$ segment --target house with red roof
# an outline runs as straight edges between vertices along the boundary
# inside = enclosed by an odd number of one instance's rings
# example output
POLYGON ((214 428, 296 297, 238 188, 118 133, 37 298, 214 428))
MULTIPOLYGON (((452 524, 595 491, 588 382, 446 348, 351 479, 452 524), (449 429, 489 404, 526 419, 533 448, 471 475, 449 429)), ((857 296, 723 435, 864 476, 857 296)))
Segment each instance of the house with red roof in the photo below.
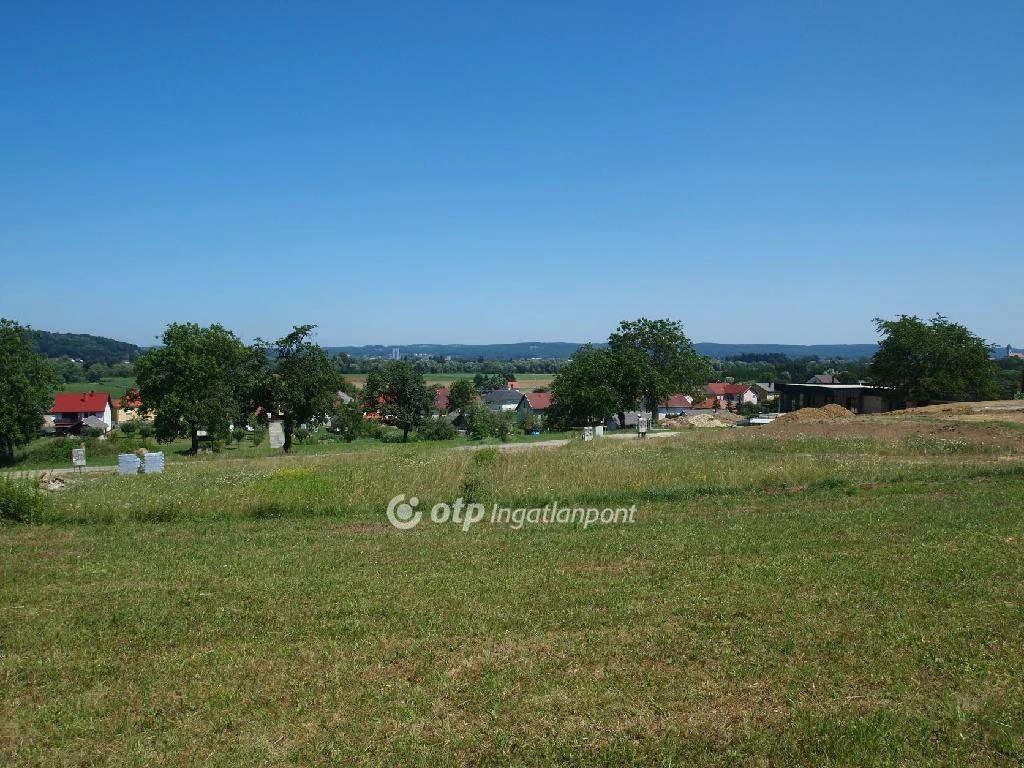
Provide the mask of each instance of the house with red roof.
POLYGON ((518 420, 523 420, 531 416, 542 417, 546 414, 553 401, 553 395, 549 392, 529 392, 523 394, 516 407, 516 415, 518 420))
POLYGON ((113 424, 119 424, 138 419, 149 421, 154 420, 154 414, 150 413, 144 417, 141 412, 142 402, 138 389, 133 388, 126 391, 121 398, 115 398, 111 400, 113 420, 113 424))
POLYGON ((745 403, 757 404, 758 400, 757 396, 748 384, 710 383, 705 388, 708 395, 718 400, 721 406, 735 408, 745 403))
POLYGON ((448 409, 448 401, 450 388, 446 386, 436 387, 434 399, 434 411, 441 414, 446 413, 448 409))
POLYGON ((693 404, 693 398, 687 395, 679 393, 673 395, 659 403, 659 418, 678 416, 685 413, 687 409, 691 408, 693 404))
POLYGON ((57 393, 51 410, 54 420, 54 426, 57 434, 71 434, 78 433, 84 427, 96 426, 105 432, 110 430, 113 424, 113 407, 109 392, 84 392, 82 393, 57 393))

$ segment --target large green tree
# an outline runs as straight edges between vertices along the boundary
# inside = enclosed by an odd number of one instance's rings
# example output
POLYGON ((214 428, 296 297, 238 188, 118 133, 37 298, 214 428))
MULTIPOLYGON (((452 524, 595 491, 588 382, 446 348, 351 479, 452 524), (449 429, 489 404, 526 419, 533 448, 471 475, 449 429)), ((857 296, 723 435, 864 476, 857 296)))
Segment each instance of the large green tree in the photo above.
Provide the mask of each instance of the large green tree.
POLYGON ((292 446, 294 431, 297 425, 323 419, 334 410, 337 394, 341 387, 342 379, 325 350, 308 339, 316 325, 294 326, 292 332, 274 343, 267 391, 269 395, 267 406, 283 413, 284 451, 289 452, 292 446))
POLYGON ((31 330, 11 320, 0 318, 0 464, 13 463, 15 447, 23 444, 39 433, 43 416, 53 404, 53 393, 59 383, 59 376, 43 355, 34 352, 31 330))
POLYGON ((362 394, 363 407, 369 412, 379 412, 385 421, 391 421, 403 431, 403 442, 407 442, 409 432, 420 424, 430 413, 433 407, 434 397, 433 391, 426 386, 423 376, 407 361, 393 361, 385 364, 369 373, 362 394))
POLYGON ((895 320, 874 319, 876 329, 882 336, 878 351, 871 360, 870 373, 874 383, 893 388, 902 399, 924 405, 933 400, 953 401, 990 399, 999 396, 996 364, 990 359, 993 347, 964 326, 951 322, 940 314, 926 322, 916 316, 901 315, 895 320))
POLYGON ((603 422, 607 415, 615 411, 620 401, 614 385, 614 370, 610 351, 596 348, 588 344, 578 349, 552 382, 552 402, 547 415, 547 423, 555 429, 596 424, 603 422))
POLYGON ((621 401, 633 391, 657 420, 658 403, 673 394, 684 393, 696 396, 700 389, 715 375, 708 359, 698 354, 679 322, 667 319, 654 319, 640 318, 634 321, 623 321, 609 337, 609 349, 617 365, 612 378, 620 383, 617 389, 621 401))
POLYGON ((448 412, 463 411, 477 401, 478 393, 471 380, 467 379, 459 379, 451 384, 448 395, 447 408, 448 412))
POLYGON ((158 439, 168 441, 180 436, 190 436, 192 453, 198 450, 198 431, 205 430, 212 434, 228 435, 228 426, 249 410, 255 372, 258 368, 252 352, 230 331, 217 323, 206 328, 193 323, 179 324, 168 325, 161 339, 162 345, 149 350, 136 361, 136 377, 144 411, 156 412, 155 425, 158 439))

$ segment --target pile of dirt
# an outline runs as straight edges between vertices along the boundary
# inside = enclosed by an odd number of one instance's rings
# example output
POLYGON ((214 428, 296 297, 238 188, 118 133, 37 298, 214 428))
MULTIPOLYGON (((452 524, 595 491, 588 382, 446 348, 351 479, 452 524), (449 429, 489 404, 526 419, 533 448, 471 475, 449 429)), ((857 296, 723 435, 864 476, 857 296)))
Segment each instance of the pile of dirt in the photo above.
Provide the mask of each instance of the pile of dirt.
MULTIPOLYGON (((724 421, 711 414, 693 414, 684 418, 690 427, 709 428, 724 427, 729 426, 724 421)), ((680 421, 684 420, 681 417, 680 421)))
POLYGON ((805 408, 792 412, 784 414, 774 420, 774 424, 830 422, 853 418, 854 414, 841 406, 834 404, 829 404, 819 408, 805 408))

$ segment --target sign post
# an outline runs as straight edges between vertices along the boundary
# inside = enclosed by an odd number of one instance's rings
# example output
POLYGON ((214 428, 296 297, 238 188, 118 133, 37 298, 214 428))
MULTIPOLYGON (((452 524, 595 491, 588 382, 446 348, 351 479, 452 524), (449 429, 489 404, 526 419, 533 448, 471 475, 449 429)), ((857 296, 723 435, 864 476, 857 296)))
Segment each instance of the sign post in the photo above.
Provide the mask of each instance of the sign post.
POLYGON ((85 447, 81 447, 72 449, 72 463, 76 471, 80 471, 82 467, 86 467, 86 462, 85 447))
POLYGON ((283 426, 282 422, 278 421, 272 421, 268 423, 268 435, 270 447, 276 449, 283 448, 285 441, 283 426))

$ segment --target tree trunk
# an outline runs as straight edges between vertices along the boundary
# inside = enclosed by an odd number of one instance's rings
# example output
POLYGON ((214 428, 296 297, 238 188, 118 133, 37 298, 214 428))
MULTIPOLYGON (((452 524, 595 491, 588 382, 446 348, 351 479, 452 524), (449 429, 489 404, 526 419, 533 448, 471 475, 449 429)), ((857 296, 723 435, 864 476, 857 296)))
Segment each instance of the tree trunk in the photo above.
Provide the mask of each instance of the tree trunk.
POLYGON ((617 415, 619 424, 619 429, 625 430, 626 426, 626 417, 625 412, 619 411, 617 415))
POLYGON ((289 453, 292 447, 292 442, 294 427, 293 419, 286 414, 283 421, 284 442, 283 449, 285 453, 289 453))
POLYGON ((6 435, 0 435, 0 465, 14 464, 13 440, 6 435))
POLYGON ((647 408, 651 415, 650 418, 650 422, 653 427, 658 421, 658 413, 657 400, 651 399, 647 403, 647 408))
POLYGON ((194 427, 191 430, 191 447, 190 451, 192 455, 196 455, 198 453, 199 445, 198 428, 194 427))
POLYGON ((408 442, 409 427, 405 426, 404 428, 403 426, 403 438, 402 443, 408 442))

